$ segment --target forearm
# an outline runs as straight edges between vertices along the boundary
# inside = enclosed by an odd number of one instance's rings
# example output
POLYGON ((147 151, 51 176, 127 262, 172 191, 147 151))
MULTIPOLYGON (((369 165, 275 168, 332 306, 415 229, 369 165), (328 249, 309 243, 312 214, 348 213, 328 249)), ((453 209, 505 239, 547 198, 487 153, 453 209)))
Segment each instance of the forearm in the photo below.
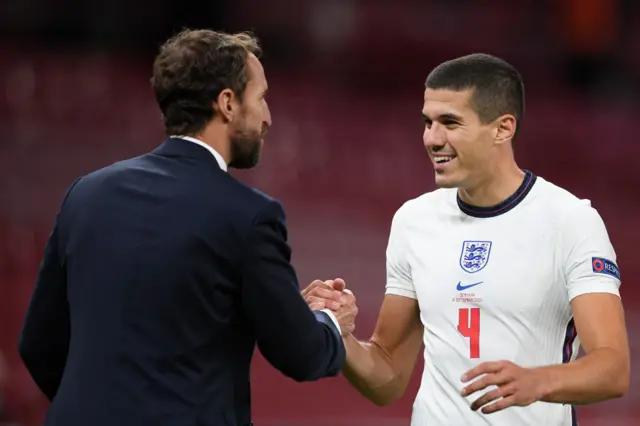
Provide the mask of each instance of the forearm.
POLYGON ((365 397, 380 406, 387 405, 398 399, 403 394, 403 388, 400 378, 393 368, 391 361, 381 348, 372 342, 360 342, 353 336, 349 334, 344 340, 347 356, 343 372, 348 381, 365 397))
POLYGON ((618 352, 610 348, 596 349, 579 360, 566 364, 540 368, 549 376, 549 388, 542 400, 546 402, 577 405, 584 405, 622 396, 626 391, 629 385, 629 365, 627 359, 618 352))

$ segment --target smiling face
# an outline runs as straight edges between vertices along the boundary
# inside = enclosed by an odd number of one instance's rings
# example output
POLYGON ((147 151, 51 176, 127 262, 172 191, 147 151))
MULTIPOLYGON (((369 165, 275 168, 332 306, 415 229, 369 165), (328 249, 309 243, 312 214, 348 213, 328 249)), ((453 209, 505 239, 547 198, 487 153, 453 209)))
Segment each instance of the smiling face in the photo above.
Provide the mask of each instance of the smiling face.
POLYGON ((446 89, 432 89, 426 88, 424 95, 424 104, 422 112, 425 123, 423 141, 434 167, 436 184, 443 188, 467 187, 476 185, 491 168, 498 126, 495 120, 484 125, 472 105, 473 89, 458 91, 446 89))

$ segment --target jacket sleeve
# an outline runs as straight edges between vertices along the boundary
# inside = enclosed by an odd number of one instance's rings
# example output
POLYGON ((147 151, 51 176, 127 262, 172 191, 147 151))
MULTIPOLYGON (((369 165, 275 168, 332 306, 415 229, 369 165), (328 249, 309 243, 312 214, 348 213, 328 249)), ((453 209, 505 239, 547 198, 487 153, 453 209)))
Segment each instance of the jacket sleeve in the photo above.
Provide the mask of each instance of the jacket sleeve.
POLYGON ((242 268, 242 304, 244 312, 255 332, 259 349, 268 361, 285 375, 297 381, 311 381, 326 377, 337 375, 345 362, 345 348, 339 331, 328 315, 322 312, 313 312, 301 296, 295 271, 290 263, 291 250, 286 241, 287 237, 284 212, 279 202, 271 201, 266 208, 255 218, 246 242, 246 255, 242 268))
MULTIPOLYGON (((53 400, 60 384, 66 363, 70 338, 70 317, 66 290, 67 286, 65 260, 61 253, 59 238, 59 226, 60 214, 58 214, 45 248, 34 290, 27 312, 19 338, 19 353, 26 367, 34 381, 49 400, 53 400)), ((64 198, 63 205, 67 198, 76 181, 67 192, 64 198)))

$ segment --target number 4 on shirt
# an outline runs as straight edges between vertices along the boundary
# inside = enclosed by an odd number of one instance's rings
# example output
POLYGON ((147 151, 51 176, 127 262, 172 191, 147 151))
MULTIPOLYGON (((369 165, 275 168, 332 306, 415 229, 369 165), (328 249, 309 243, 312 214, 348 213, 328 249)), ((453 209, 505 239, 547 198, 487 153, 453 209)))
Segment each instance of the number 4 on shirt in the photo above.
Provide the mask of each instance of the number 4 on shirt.
POLYGON ((458 331, 465 337, 469 338, 470 346, 470 358, 480 358, 480 308, 459 308, 459 316, 458 331))

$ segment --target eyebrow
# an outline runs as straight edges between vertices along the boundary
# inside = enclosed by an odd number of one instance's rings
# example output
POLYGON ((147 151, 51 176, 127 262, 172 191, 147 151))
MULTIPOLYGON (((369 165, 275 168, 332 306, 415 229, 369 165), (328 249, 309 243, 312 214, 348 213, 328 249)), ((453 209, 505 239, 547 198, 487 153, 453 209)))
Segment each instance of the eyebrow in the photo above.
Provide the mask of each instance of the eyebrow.
MULTIPOLYGON (((450 112, 446 113, 445 113, 438 115, 437 120, 440 121, 463 121, 462 117, 454 113, 450 112)), ((422 111, 423 120, 426 121, 431 121, 433 120, 429 117, 423 112, 422 111)))

